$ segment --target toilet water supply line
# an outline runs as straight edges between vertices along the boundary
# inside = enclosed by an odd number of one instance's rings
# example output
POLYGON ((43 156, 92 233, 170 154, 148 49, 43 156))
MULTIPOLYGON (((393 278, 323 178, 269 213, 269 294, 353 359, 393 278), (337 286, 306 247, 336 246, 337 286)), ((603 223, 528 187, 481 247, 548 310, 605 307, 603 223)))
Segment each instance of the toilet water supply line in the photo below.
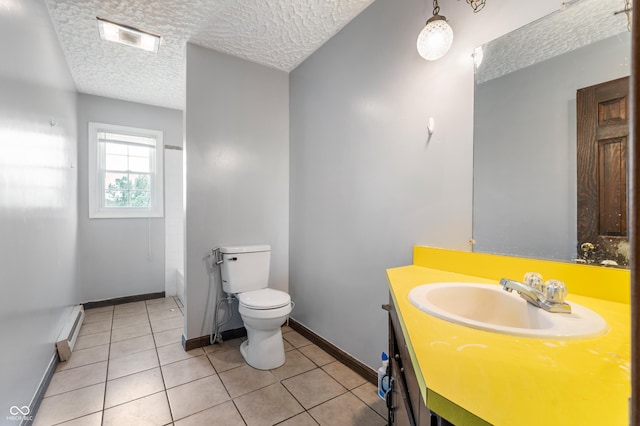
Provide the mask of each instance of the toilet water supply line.
MULTIPOLYGON (((235 296, 227 293, 226 297, 220 297, 223 292, 221 270, 221 264, 225 262, 220 251, 220 247, 216 247, 211 250, 210 258, 213 257, 211 274, 215 274, 215 270, 217 270, 220 284, 216 292, 216 301, 215 306, 212 332, 210 336, 210 344, 213 344, 217 342, 222 342, 222 337, 220 328, 227 323, 233 318, 233 310, 231 305, 235 296), (227 302, 228 306, 229 317, 218 324, 218 318, 220 306, 223 302, 227 302)), ((207 310, 209 307, 209 303, 207 303, 207 310)), ((215 276, 213 281, 215 282, 215 276)))

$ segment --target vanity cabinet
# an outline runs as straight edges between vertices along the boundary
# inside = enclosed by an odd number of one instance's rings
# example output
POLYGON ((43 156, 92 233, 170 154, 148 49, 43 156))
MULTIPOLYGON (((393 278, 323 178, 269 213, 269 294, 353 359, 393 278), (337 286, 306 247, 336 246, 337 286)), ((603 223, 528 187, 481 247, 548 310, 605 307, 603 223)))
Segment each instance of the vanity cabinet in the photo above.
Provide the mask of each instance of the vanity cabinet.
POLYGON ((393 300, 390 295, 389 304, 382 307, 389 312, 388 326, 389 340, 389 356, 390 360, 388 373, 392 379, 392 389, 387 395, 388 419, 389 425, 398 426, 451 426, 452 424, 429 410, 423 400, 420 391, 416 374, 412 363, 393 300))

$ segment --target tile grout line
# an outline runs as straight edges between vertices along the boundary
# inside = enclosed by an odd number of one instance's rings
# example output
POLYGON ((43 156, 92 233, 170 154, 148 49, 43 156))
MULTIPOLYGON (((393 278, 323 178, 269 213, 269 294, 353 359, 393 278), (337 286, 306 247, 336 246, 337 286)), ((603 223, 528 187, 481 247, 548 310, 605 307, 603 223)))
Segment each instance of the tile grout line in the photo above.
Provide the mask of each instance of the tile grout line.
POLYGON ((237 405, 234 399, 229 400, 231 401, 235 408, 241 419, 244 423, 246 425, 248 425, 247 421, 243 415, 241 411, 237 405))
MULTIPOLYGON (((281 385, 292 398, 302 407, 304 411, 303 412, 308 414, 311 419, 317 424, 319 424, 313 416, 309 413, 307 408, 303 405, 287 387, 286 385, 282 384, 282 380, 280 383, 281 385)), ((298 415, 302 413, 298 413, 297 415, 298 415)), ((314 370, 310 370, 308 371, 312 371, 314 370)), ((293 376, 291 377, 295 377, 297 376, 293 376)), ((303 373, 302 373, 300 374, 305 374, 303 373)))
MULTIPOLYGON (((165 385, 160 364, 155 338, 151 324, 151 320, 147 308, 146 301, 144 305, 145 310, 145 314, 131 315, 122 318, 129 318, 133 316, 139 316, 146 315, 151 333, 150 334, 154 344, 153 348, 140 351, 114 358, 117 359, 147 351, 154 350, 156 354, 156 358, 158 359, 158 366, 146 369, 115 378, 112 380, 116 380, 158 368, 160 372, 163 382, 163 390, 154 393, 129 400, 108 408, 113 408, 119 406, 150 396, 155 395, 161 392, 164 392, 170 412, 171 420, 168 424, 173 423, 173 417, 171 412, 165 385)), ((146 333, 145 335, 133 337, 128 339, 124 339, 114 343, 118 343, 142 337, 148 336, 146 333)), ((103 423, 104 421, 104 412, 106 409, 106 388, 105 390, 105 400, 103 404, 103 423)), ((110 361, 111 343, 109 345, 109 356, 108 361, 110 361)), ((108 377, 108 369, 107 371, 107 379, 108 377)), ((135 325, 129 327, 135 327, 135 325)))
MULTIPOLYGON (((384 419, 387 420, 382 415, 375 410, 375 408, 363 399, 353 392, 353 390, 354 390, 371 383, 369 383, 368 382, 354 388, 351 390, 350 391, 354 396, 362 402, 368 407, 373 410, 373 411, 384 419)), ((381 401, 383 401, 382 398, 381 401)))
MULTIPOLYGON (((163 378, 163 384, 164 390, 153 393, 154 394, 147 395, 137 398, 132 399, 113 406, 108 408, 111 408, 125 404, 127 403, 141 399, 148 396, 154 395, 161 392, 166 392, 166 386, 163 378)), ((146 351, 155 350, 159 362, 159 358, 157 352, 157 348, 155 345, 155 338, 151 332, 152 339, 154 342, 154 348, 147 349, 129 354, 117 357, 112 359, 117 359, 125 357, 130 355, 134 355, 146 351)), ((121 376, 112 380, 116 380, 127 377, 144 372, 152 370, 158 368, 162 374, 161 366, 159 364, 158 367, 154 367, 121 376)), ((148 336, 149 335, 145 335, 127 339, 125 339, 114 343, 119 343, 127 340, 131 340, 136 338, 148 336)), ((105 402, 103 405, 103 412, 106 408, 106 394, 105 392, 105 402)), ((109 349, 109 355, 107 361, 111 360, 110 354, 111 346, 109 349)), ((84 366, 74 367, 75 368, 83 367, 84 366)), ((88 385, 93 387, 95 385, 88 385)), ((91 363, 86 365, 92 365, 91 363)), ((68 371, 67 369, 62 371, 68 371)), ((107 383, 110 380, 106 380, 107 383)), ((106 344, 101 346, 106 346, 106 344)), ((110 346, 112 344, 107 344, 110 346)), ((103 362, 102 360, 98 362, 103 362)), ((164 345, 167 346, 169 345, 164 345)), ((160 346, 163 347, 165 346, 160 346)), ((71 370, 73 369, 68 369, 71 370)), ((108 369, 107 372, 108 374, 108 369)), ((84 386, 87 387, 89 386, 84 386)))
MULTIPOLYGON (((312 406, 307 409, 301 402, 297 400, 291 391, 284 385, 283 386, 293 397, 305 410, 306 411, 308 411, 336 398, 350 392, 345 386, 340 383, 336 381, 344 390, 345 391, 328 399, 312 406)), ((309 370, 312 371, 314 370, 309 370)))
MULTIPOLYGON (((160 366, 156 367, 153 367, 142 370, 115 378, 110 381, 118 380, 124 378, 137 374, 149 371, 158 368, 162 374, 160 366)), ((112 407, 108 409, 116 407, 135 401, 139 400, 143 398, 157 394, 161 392, 166 392, 166 386, 165 389, 154 393, 136 398, 117 404, 112 407)), ((152 337, 152 340, 154 340, 154 348, 148 349, 114 358, 114 360, 122 358, 130 355, 134 355, 146 351, 155 350, 155 341, 153 338, 153 333, 151 333, 152 337)), ((120 341, 114 343, 118 343, 127 340, 131 340, 136 338, 148 336, 147 335, 143 335, 131 339, 127 339, 120 341)), ((163 388, 164 386, 164 379, 163 381, 163 388)), ((105 395, 105 401, 106 399, 106 393, 105 395)), ((157 356, 157 349, 156 354, 157 356)))
POLYGON ((163 390, 169 411, 171 421, 168 423, 171 424, 175 421, 168 396, 168 392, 162 368, 161 362, 159 358, 158 349, 154 332, 151 324, 151 320, 146 302, 145 303, 145 310, 147 314, 148 319, 151 330, 152 339, 153 339, 156 358, 158 361, 158 367, 163 385, 163 390))
MULTIPOLYGON (((53 424, 56 425, 60 425, 70 421, 72 421, 88 416, 95 414, 100 412, 102 416, 103 410, 85 414, 81 416, 69 419, 66 419, 60 422, 53 424)), ((74 389, 54 395, 50 395, 50 397, 55 396, 61 395, 89 387, 98 385, 101 383, 96 383, 91 385, 80 387, 81 388, 74 389)), ((54 375, 59 372, 62 372, 72 370, 75 368, 83 367, 87 365, 91 365, 96 364, 104 361, 99 361, 94 363, 90 363, 85 365, 68 369, 58 371, 54 373, 54 375)), ((106 386, 106 375, 108 371, 108 359, 107 361, 107 369, 105 373, 105 388, 106 386)), ((104 407, 104 395, 103 397, 103 409, 104 407)), ((106 387, 105 389, 105 396, 106 394, 106 387)), ((104 345, 98 345, 101 346, 106 346, 104 345)))
MULTIPOLYGON (((378 412, 365 401, 352 392, 355 389, 367 384, 367 382, 350 389, 324 369, 323 366, 319 365, 304 354, 298 348, 294 347, 291 351, 296 350, 304 357, 313 363, 316 367, 314 369, 299 373, 281 380, 280 383, 291 396, 300 404, 313 420, 317 423, 316 419, 308 411, 348 393, 354 396, 354 397, 377 415, 384 419, 378 412), (327 400, 313 406, 307 409, 282 382, 283 381, 291 378, 296 377, 314 370, 315 369, 319 369, 330 377, 346 390, 345 391, 327 400)), ((326 366, 335 362, 339 362, 337 359, 329 363, 323 365, 326 366)), ((309 345, 305 345, 300 347, 311 346, 309 345)))
MULTIPOLYGON (((286 385, 281 382, 301 375, 317 369, 324 371, 321 366, 319 366, 309 358, 300 352, 298 348, 294 347, 293 349, 286 352, 290 352, 297 351, 302 356, 306 359, 310 361, 315 367, 309 370, 281 379, 274 375, 277 380, 276 382, 254 390, 238 396, 232 399, 237 410, 242 418, 242 413, 235 403, 235 399, 266 388, 273 385, 277 383, 284 388, 287 393, 303 408, 303 411, 292 416, 277 423, 279 424, 299 415, 303 413, 303 412, 308 414, 317 425, 318 423, 308 410, 295 396, 287 387, 286 385)), ((335 381, 342 386, 345 391, 326 401, 324 401, 310 408, 311 409, 323 404, 348 392, 351 392, 347 388, 330 375, 329 376, 335 381)), ((243 366, 239 366, 225 371, 230 371, 241 367, 243 366)), ((325 374, 329 374, 326 371, 325 374)))
MULTIPOLYGON (((102 382, 99 382, 91 384, 72 389, 62 392, 50 395, 45 398, 48 398, 55 397, 63 395, 79 390, 84 389, 102 384, 102 382)), ((106 361, 102 361, 100 362, 104 362, 106 361)), ((90 364, 88 365, 92 365, 94 364, 90 364)), ((65 370, 63 371, 67 371, 69 370, 65 370)))
MULTIPOLYGON (((203 349, 203 354, 196 357, 192 357, 166 364, 164 365, 168 365, 183 361, 190 359, 197 358, 203 356, 205 357, 211 366, 214 372, 212 375, 205 376, 173 387, 170 389, 176 388, 180 386, 186 385, 195 381, 198 380, 210 377, 214 375, 218 377, 218 379, 225 389, 229 398, 229 400, 221 402, 220 403, 192 413, 176 421, 181 421, 185 419, 205 411, 229 401, 234 402, 219 376, 219 374, 213 365, 209 357, 207 352, 203 349)), ((168 401, 168 391, 161 367, 161 373, 163 381, 163 384, 165 388, 165 393, 168 401)), ((173 414, 171 411, 172 421, 174 424, 176 420, 173 418, 173 414)), ((243 417, 242 419, 245 424, 247 424, 243 417)), ((155 341, 155 335, 154 337, 154 343, 155 341)), ((168 344, 164 346, 169 346, 168 344)), ((168 402, 171 409, 169 401, 168 402)), ((237 410, 239 414, 239 410, 235 409, 237 410)))
MULTIPOLYGON (((277 383, 281 385, 286 391, 303 409, 312 419, 317 424, 317 420, 308 411, 348 393, 353 395, 359 401, 378 416, 382 417, 368 404, 356 395, 346 386, 335 377, 328 373, 323 367, 332 363, 340 361, 336 360, 322 365, 320 365, 312 360, 299 350, 300 348, 313 345, 312 341, 311 343, 297 347, 293 347, 289 352, 295 351, 314 365, 312 369, 298 373, 288 377, 281 379, 274 375, 278 381, 273 383, 248 392, 231 399, 238 412, 244 420, 241 412, 235 402, 236 399, 257 391, 264 389, 277 383), (319 403, 307 409, 282 382, 289 379, 299 376, 315 369, 322 371, 342 387, 343 391, 337 395, 319 403)), ((219 372, 214 368, 218 375, 225 372, 234 370, 248 364, 238 366, 219 372)), ((225 352, 233 349, 237 349, 237 346, 226 350, 212 352, 212 354, 219 352, 225 352)), ((278 423, 278 424, 303 413, 300 412, 278 423)), ((366 384, 366 382, 353 388, 354 389, 366 384)), ((221 380, 226 391, 227 388, 221 380)))
MULTIPOLYGON (((58 373, 70 372, 78 368, 85 367, 104 362, 106 363, 106 368, 104 381, 84 386, 55 394, 50 396, 56 396, 86 388, 99 385, 104 384, 104 389, 102 409, 94 412, 85 414, 75 418, 67 419, 62 422, 56 424, 61 424, 99 413, 101 414, 101 423, 104 423, 104 413, 106 409, 106 398, 107 394, 106 389, 108 381, 108 376, 111 357, 111 345, 119 342, 113 342, 113 326, 116 319, 115 316, 115 306, 112 306, 110 311, 100 312, 103 313, 111 313, 111 320, 102 320, 106 322, 110 321, 111 325, 111 329, 83 335, 84 336, 89 336, 101 333, 109 333, 109 342, 92 346, 83 349, 90 349, 102 346, 107 346, 107 356, 105 360, 93 361, 89 362, 89 363, 66 369, 58 371, 58 373)), ((158 367, 162 375, 159 359, 159 356, 157 352, 158 347, 156 345, 155 336, 152 330, 151 331, 152 339, 154 343, 154 347, 152 349, 156 351, 156 356, 158 360, 158 367)), ((163 377, 163 390, 159 391, 153 394, 164 392, 166 398, 166 385, 163 377)), ((145 312, 147 312, 147 318, 149 322, 149 326, 152 323, 145 303, 145 312)), ((143 398, 136 398, 130 401, 127 401, 117 405, 118 406, 143 398)), ((120 340, 122 341, 130 340, 139 337, 144 337, 142 336, 137 336, 127 339, 120 340)), ((140 372, 135 372, 118 378, 126 377, 140 372)), ((168 424, 173 423, 173 417, 171 413, 172 420, 168 424)), ((150 370, 149 368, 141 372, 150 370)))
MULTIPOLYGON (((297 351, 299 355, 310 362, 313 367, 309 370, 298 373, 281 379, 270 370, 268 370, 275 378, 275 382, 235 397, 231 398, 228 388, 221 379, 219 374, 236 369, 248 364, 245 362, 241 365, 219 372, 213 365, 212 358, 208 355, 214 355, 218 353, 228 352, 232 350, 238 350, 237 346, 230 347, 214 351, 210 353, 203 349, 201 354, 174 361, 166 364, 169 365, 188 360, 206 356, 209 364, 215 372, 211 375, 202 377, 176 386, 186 385, 191 382, 216 375, 220 381, 235 409, 244 423, 247 423, 235 400, 249 394, 273 385, 278 384, 283 387, 291 398, 303 408, 303 411, 280 421, 276 424, 280 424, 304 413, 305 413, 311 418, 313 422, 317 424, 318 422, 308 411, 349 393, 354 396, 354 398, 368 408, 384 420, 384 416, 380 415, 375 409, 364 400, 354 393, 353 390, 357 389, 367 384, 363 383, 350 389, 333 376, 326 371, 323 367, 335 362, 339 362, 337 360, 321 365, 303 353, 300 349, 309 346, 313 346, 313 342, 309 342, 307 345, 295 346, 285 339, 292 346, 291 350, 286 352, 297 351), (315 369, 321 370, 342 387, 345 391, 307 409, 302 404, 282 382, 289 379, 299 376, 315 369)), ((144 305, 147 318, 150 327, 153 344, 153 350, 155 350, 157 360, 163 385, 163 389, 153 394, 154 395, 161 392, 165 392, 165 397, 169 408, 171 420, 168 424, 175 422, 171 409, 171 405, 168 399, 168 391, 163 372, 161 362, 159 356, 159 348, 172 345, 172 343, 158 347, 155 334, 151 325, 151 316, 145 301, 144 305)), ((113 334, 113 324, 115 321, 115 307, 112 307, 112 315, 111 322, 112 326, 109 337, 107 363, 107 376, 104 383, 105 391, 103 399, 102 422, 104 422, 104 412, 106 409, 106 391, 109 367, 111 359, 111 349, 113 334)), ((180 420, 182 420, 222 404, 227 401, 223 401, 205 409, 192 413, 180 420)), ((145 397, 141 397, 129 401, 123 402, 122 405, 145 397)), ((124 341, 138 338, 144 336, 138 336, 126 339, 120 341, 124 341)), ((159 318, 158 321, 167 319, 166 320, 179 317, 174 317, 170 318, 159 318)), ((141 372, 135 372, 121 377, 126 377, 141 372)), ((96 363, 90 363, 85 365, 73 368, 77 368, 96 363)), ((288 334, 289 333, 283 333, 283 338, 288 334)), ((178 304, 178 310, 182 312, 178 304)), ((174 329, 169 329, 161 331, 168 331, 174 329)), ((174 296, 173 301, 177 304, 174 296)), ((93 415, 93 412, 86 415, 93 415)), ((289 332, 296 330, 286 330, 289 332)), ((91 387, 96 385, 87 385, 91 387)), ((67 371, 74 369, 62 370, 67 371)), ((145 371, 151 370, 147 368, 145 371)))
POLYGON ((104 424, 104 418, 106 403, 107 389, 107 385, 109 374, 110 357, 111 349, 111 342, 113 330, 113 322, 115 315, 115 305, 112 309, 112 315, 111 319, 112 325, 110 332, 109 339, 109 347, 107 353, 107 367, 105 375, 104 393, 103 398, 103 402, 101 414, 101 425, 104 424))

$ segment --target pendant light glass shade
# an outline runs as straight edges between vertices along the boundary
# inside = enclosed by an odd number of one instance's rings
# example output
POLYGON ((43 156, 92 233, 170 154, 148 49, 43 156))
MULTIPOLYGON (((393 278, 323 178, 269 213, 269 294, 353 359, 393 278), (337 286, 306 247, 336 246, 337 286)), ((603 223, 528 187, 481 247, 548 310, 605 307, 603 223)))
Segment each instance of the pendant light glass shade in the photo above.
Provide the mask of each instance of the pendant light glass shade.
POLYGON ((453 31, 446 21, 445 16, 435 15, 427 21, 426 25, 420 33, 417 40, 417 50, 422 57, 427 60, 437 60, 446 54, 452 45, 453 39, 453 31))

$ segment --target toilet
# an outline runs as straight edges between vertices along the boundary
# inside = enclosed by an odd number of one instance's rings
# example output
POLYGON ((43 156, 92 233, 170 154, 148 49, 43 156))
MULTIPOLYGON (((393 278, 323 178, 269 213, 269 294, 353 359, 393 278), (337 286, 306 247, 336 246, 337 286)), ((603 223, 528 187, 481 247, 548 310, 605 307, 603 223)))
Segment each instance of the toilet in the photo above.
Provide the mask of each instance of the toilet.
POLYGON ((247 331, 247 340, 241 344, 240 351, 246 362, 254 368, 264 370, 276 368, 284 364, 285 356, 281 327, 287 319, 292 309, 292 302, 288 293, 267 287, 269 274, 271 249, 269 245, 246 245, 244 246, 224 246, 219 248, 223 259, 221 266, 222 287, 225 292, 235 295, 239 303, 239 311, 247 331))

